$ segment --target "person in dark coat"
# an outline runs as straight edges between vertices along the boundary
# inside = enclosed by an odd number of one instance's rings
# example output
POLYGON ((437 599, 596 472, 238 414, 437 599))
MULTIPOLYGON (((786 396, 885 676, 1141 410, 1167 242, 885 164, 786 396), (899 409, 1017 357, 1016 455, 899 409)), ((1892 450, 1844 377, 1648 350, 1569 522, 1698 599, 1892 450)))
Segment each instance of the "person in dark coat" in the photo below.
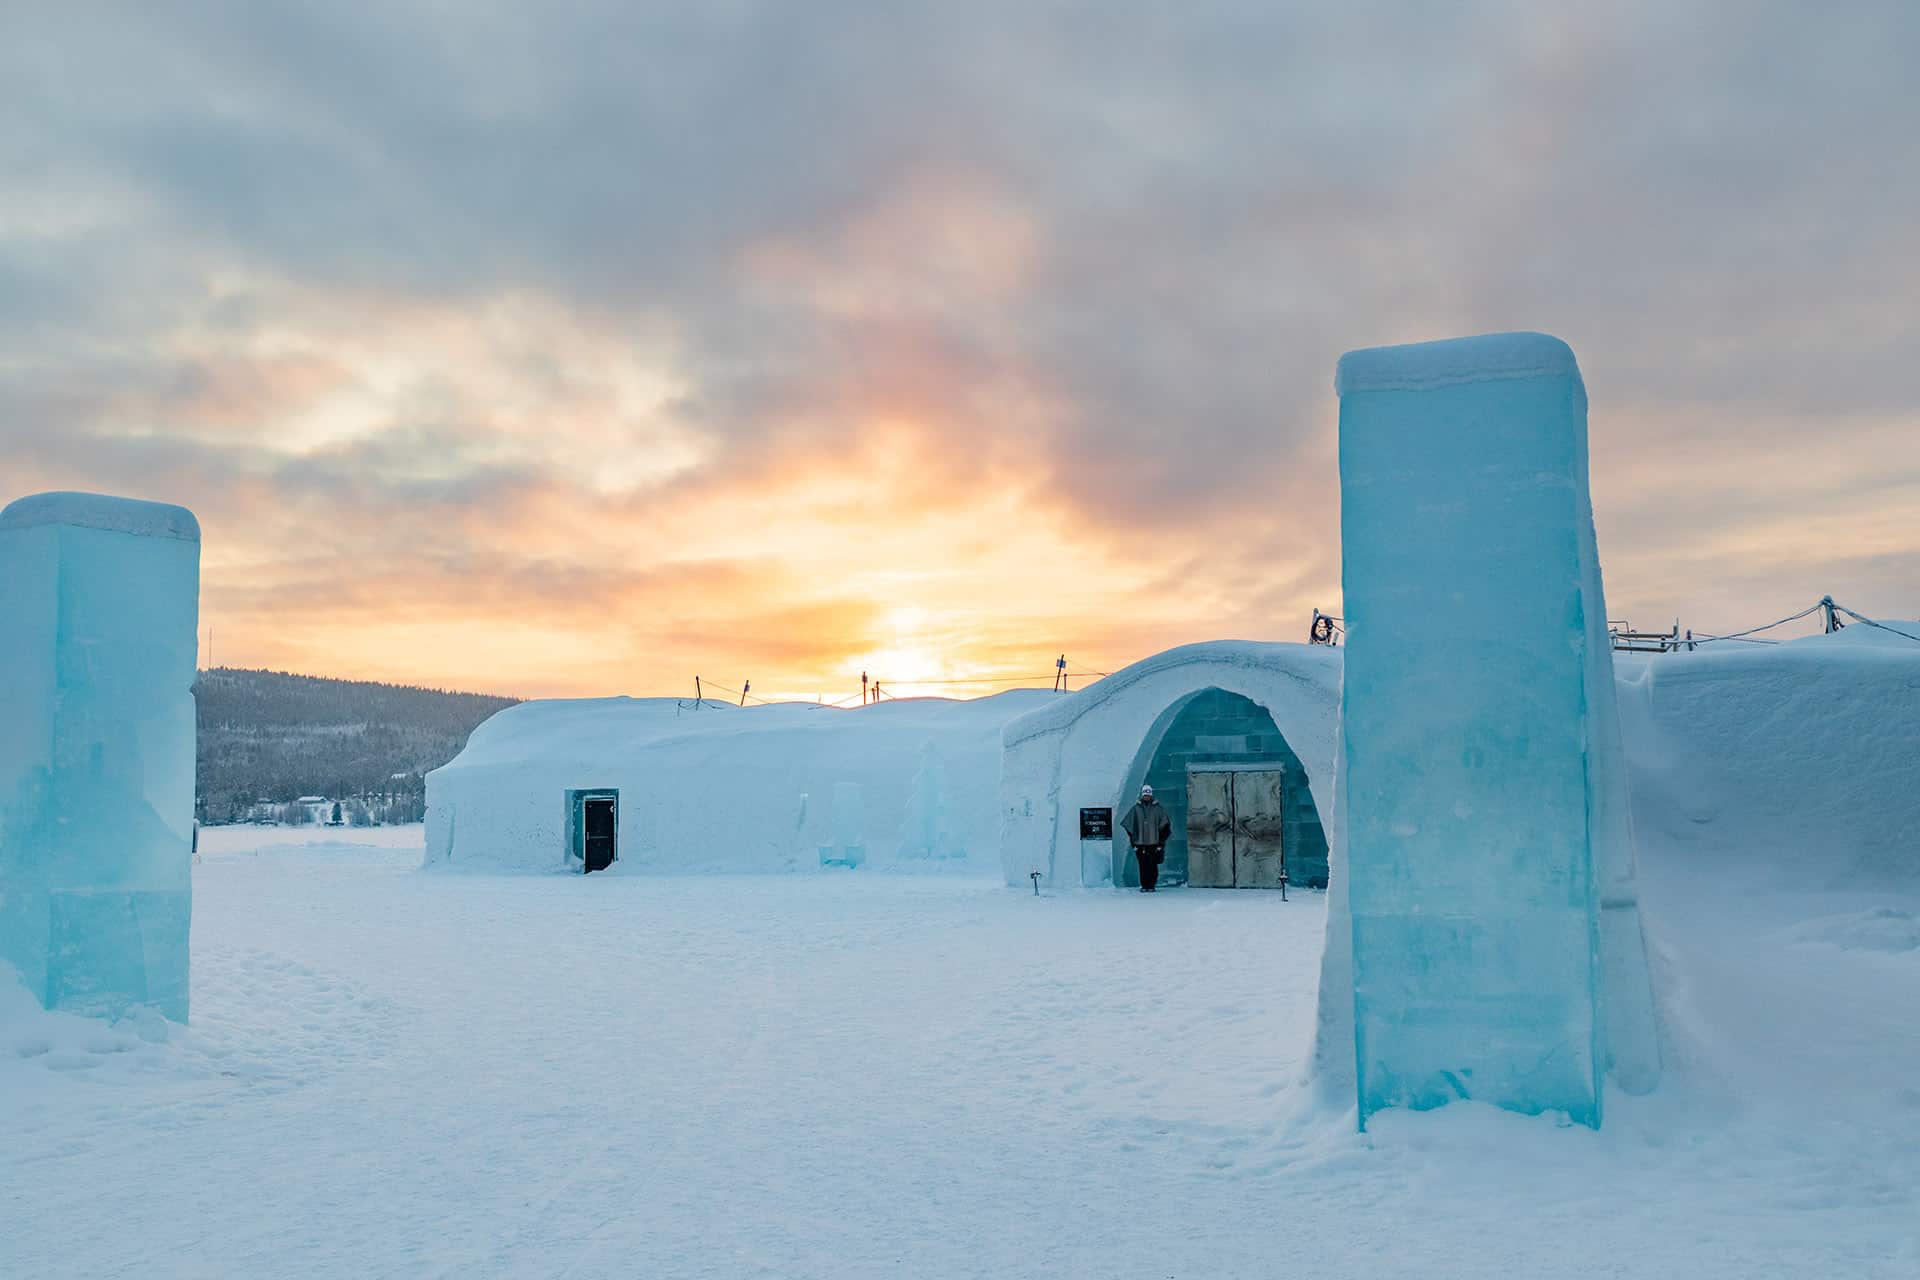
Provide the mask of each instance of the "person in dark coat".
POLYGON ((1171 833, 1171 820, 1164 806, 1157 803, 1151 785, 1142 785, 1138 802, 1124 816, 1122 827, 1133 846, 1140 873, 1141 893, 1156 892, 1157 881, 1166 843, 1171 833))

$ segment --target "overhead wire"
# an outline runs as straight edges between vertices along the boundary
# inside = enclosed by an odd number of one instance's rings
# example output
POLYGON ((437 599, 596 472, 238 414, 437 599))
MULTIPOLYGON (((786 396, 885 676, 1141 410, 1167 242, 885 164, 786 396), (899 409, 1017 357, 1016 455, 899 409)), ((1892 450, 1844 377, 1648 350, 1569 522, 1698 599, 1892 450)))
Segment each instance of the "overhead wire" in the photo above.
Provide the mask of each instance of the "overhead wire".
POLYGON ((719 690, 764 705, 775 705, 771 701, 738 689, 734 689, 709 681, 704 681, 705 687, 719 690))
POLYGON ((1771 623, 1746 629, 1738 632, 1719 635, 1695 635, 1682 642, 1697 644, 1742 639, 1804 618, 1818 611, 1824 602, 1817 602, 1806 609, 1771 623))
MULTIPOLYGON (((1920 636, 1883 623, 1833 602, 1829 598, 1772 622, 1725 634, 1691 634, 1673 641, 1675 648, 1725 642, 1776 645, 1782 642, 1758 634, 1807 618, 1827 605, 1857 622, 1920 643, 1920 636)), ((870 697, 871 702, 901 699, 891 691, 895 687, 918 688, 943 687, 957 685, 1029 685, 1038 688, 1055 676, 1023 676, 957 677, 916 680, 874 680, 870 693, 864 689, 831 702, 801 703, 818 709, 845 708, 857 698, 870 697)), ((781 705, 777 701, 709 682, 707 686, 765 706, 781 705)), ((1111 674, 1074 663, 1063 674, 1076 677, 1105 679, 1111 674)), ((1321 613, 1339 632, 1344 633, 1344 617, 1321 613)))
MULTIPOLYGON (((1886 624, 1824 598, 1807 608, 1769 623, 1725 634, 1691 634, 1674 642, 1676 647, 1726 642, 1757 644, 1780 644, 1779 640, 1763 638, 1758 634, 1807 618, 1827 605, 1857 622, 1920 643, 1920 636, 1886 624)), ((1039 688, 1053 676, 1015 676, 930 678, 921 680, 876 680, 870 696, 872 701, 900 699, 890 690, 895 687, 924 688, 960 685, 1030 685, 1039 688)), ((763 706, 781 705, 776 701, 707 681, 708 687, 763 706)), ((843 708, 868 692, 863 689, 831 702, 801 703, 816 708, 843 708)), ((1067 675, 1085 678, 1108 678, 1111 673, 1071 663, 1067 675)), ((1343 633, 1345 620, 1338 615, 1319 614, 1343 633)))
MULTIPOLYGON (((1675 648, 1725 642, 1772 645, 1782 641, 1760 637, 1761 633, 1807 618, 1827 605, 1859 623, 1920 643, 1920 636, 1868 617, 1827 598, 1802 610, 1766 624, 1724 634, 1690 634, 1673 642, 1675 648)), ((870 694, 864 689, 831 702, 800 703, 817 708, 845 708, 857 698, 870 697, 872 702, 900 699, 890 690, 895 687, 932 688, 959 685, 1029 685, 1038 688, 1055 676, 1019 676, 929 678, 921 680, 875 680, 870 694)), ((782 705, 777 701, 707 681, 705 686, 763 706, 782 705)), ((1103 679, 1112 674, 1075 663, 1064 674, 1075 677, 1103 679)), ((1338 631, 1344 633, 1343 617, 1321 613, 1338 631)))
MULTIPOLYGON (((958 685, 991 685, 1043 687, 1044 682, 1061 675, 1090 679, 1106 679, 1111 673, 1073 663, 1051 676, 985 676, 873 681, 871 691, 864 689, 831 702, 799 703, 819 709, 843 709, 859 697, 865 706, 883 700, 900 700, 891 688, 934 688, 958 685)), ((1725 642, 1772 645, 1782 642, 1758 634, 1801 620, 1827 606, 1861 624, 1882 630, 1920 644, 1920 636, 1887 624, 1831 601, 1829 597, 1793 614, 1762 625, 1724 634, 1691 634, 1673 641, 1675 648, 1725 642)), ((706 681, 704 686, 762 706, 783 705, 779 702, 753 693, 706 681)), ((1343 617, 1321 613, 1338 631, 1344 633, 1343 617)), ((703 705, 703 701, 681 703, 682 707, 703 705)))
POLYGON ((1780 640, 1762 637, 1758 634, 1804 619, 1825 608, 1829 608, 1862 624, 1920 643, 1920 636, 1863 615, 1826 597, 1805 609, 1772 622, 1731 633, 1719 634, 1690 634, 1673 642, 1676 648, 1682 647, 1691 648, 1704 644, 1724 642, 1775 645, 1782 643, 1780 640))
POLYGON ((953 684, 997 684, 1019 683, 1031 680, 1052 679, 1052 677, 1008 677, 935 678, 923 680, 884 680, 879 682, 884 684, 917 687, 937 685, 941 686, 953 684))

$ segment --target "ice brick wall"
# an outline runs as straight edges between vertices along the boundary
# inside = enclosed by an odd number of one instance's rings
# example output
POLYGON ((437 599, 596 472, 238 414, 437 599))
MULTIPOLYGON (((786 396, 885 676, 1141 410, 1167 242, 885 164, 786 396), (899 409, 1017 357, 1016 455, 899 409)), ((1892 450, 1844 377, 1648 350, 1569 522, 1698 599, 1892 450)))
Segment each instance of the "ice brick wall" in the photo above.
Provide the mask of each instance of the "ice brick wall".
POLYGON ((92 495, 43 493, 0 510, 0 952, 46 1006, 111 1016, 143 1003, 178 1021, 187 1017, 195 722, 192 690, 196 657, 199 533, 194 517, 182 508, 92 495))
POLYGON ((1622 760, 1587 482, 1586 394, 1571 350, 1544 334, 1513 334, 1348 353, 1339 369, 1343 563, 1347 627, 1339 794, 1350 922, 1354 1048, 1360 1122, 1384 1106, 1428 1107, 1467 1097, 1525 1112, 1557 1110, 1597 1127, 1608 1052, 1600 943, 1606 931, 1620 953, 1622 1034, 1635 1054, 1651 1052, 1650 1006, 1631 875, 1622 760), (1602 928, 1602 884, 1621 917, 1602 928))

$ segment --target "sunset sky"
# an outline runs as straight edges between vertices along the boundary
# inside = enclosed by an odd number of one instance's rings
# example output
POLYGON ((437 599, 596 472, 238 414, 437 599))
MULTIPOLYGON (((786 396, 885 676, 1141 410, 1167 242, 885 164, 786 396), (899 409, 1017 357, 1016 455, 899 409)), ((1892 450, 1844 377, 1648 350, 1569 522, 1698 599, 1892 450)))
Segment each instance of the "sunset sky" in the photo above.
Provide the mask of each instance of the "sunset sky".
POLYGON ((202 617, 220 663, 531 695, 690 692, 694 676, 763 694, 844 697, 866 668, 904 694, 1048 676, 1055 654, 1100 671, 1192 639, 1304 639, 1311 609, 1340 603, 1333 364, 1346 348, 1508 329, 1549 330, 1577 351, 1591 394, 1594 496, 1611 613, 1644 624, 1731 630, 1799 610, 1827 591, 1865 613, 1913 619, 1920 601, 1920 4, 1721 3, 1404 5, 723 3, 7 5, 0 13, 0 500, 69 487, 185 503, 205 530, 202 617))

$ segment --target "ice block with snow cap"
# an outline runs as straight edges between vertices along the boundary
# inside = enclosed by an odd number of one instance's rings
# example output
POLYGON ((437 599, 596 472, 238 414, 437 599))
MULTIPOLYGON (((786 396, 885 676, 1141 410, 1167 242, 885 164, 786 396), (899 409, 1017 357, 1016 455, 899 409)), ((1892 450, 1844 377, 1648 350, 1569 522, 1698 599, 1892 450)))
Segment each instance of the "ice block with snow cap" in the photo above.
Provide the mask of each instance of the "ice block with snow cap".
POLYGON ((177 1021, 187 1018, 192 820, 196 734, 194 700, 200 535, 195 517, 182 507, 87 494, 49 493, 20 499, 0 511, 0 952, 45 1006, 110 1017, 144 1004, 177 1021))
POLYGON ((1572 350, 1552 336, 1518 333, 1349 352, 1338 368, 1346 632, 1340 777, 1352 950, 1353 1033, 1360 1122, 1384 1107, 1426 1108, 1465 1097, 1528 1113, 1559 1111, 1597 1128, 1610 1055, 1641 1086, 1657 1068, 1637 910, 1611 661, 1588 489, 1585 391, 1572 350), (1618 969, 1616 1023, 1610 1048, 1605 974, 1618 969), (1619 954, 1602 961, 1602 934, 1619 954), (1603 929, 1603 903, 1618 916, 1603 929))

